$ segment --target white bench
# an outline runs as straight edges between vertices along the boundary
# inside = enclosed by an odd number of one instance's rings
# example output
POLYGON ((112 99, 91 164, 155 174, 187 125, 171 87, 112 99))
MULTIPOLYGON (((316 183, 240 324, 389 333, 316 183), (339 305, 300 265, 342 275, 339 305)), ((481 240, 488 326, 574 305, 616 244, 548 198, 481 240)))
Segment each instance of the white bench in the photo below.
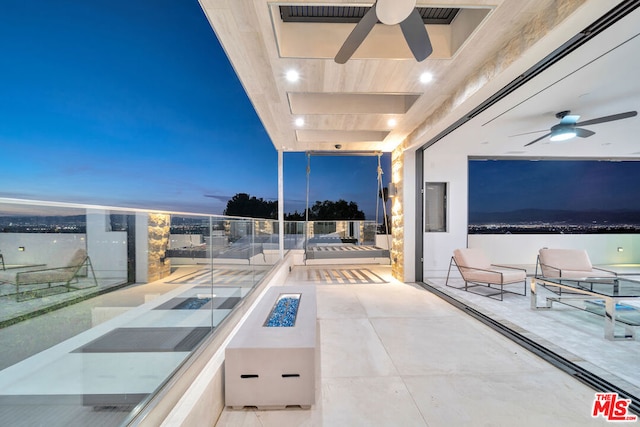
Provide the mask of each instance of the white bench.
POLYGON ((315 403, 315 383, 317 366, 316 353, 316 295, 314 286, 278 286, 269 289, 230 342, 225 351, 225 404, 235 409, 252 406, 262 409, 283 409, 289 406, 299 406, 306 409, 315 403), (265 326, 280 296, 298 295, 298 307, 294 326, 265 326))

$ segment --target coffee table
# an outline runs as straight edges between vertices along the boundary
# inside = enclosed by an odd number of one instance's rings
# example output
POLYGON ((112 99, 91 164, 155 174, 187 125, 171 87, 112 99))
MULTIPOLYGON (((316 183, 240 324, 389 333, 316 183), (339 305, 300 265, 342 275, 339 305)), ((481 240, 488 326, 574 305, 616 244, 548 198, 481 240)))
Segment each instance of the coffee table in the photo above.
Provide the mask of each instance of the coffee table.
POLYGON ((603 315, 604 319, 604 337, 609 340, 618 340, 635 339, 635 328, 640 326, 640 309, 619 302, 623 300, 632 300, 640 297, 640 280, 618 276, 616 277, 591 277, 566 279, 562 278, 532 277, 530 284, 530 300, 532 309, 550 309, 554 301, 561 302, 565 300, 584 300, 587 311, 603 315), (626 327, 624 335, 615 335, 616 317, 621 310, 633 312, 633 316, 628 316, 624 319, 617 320, 626 327), (553 292, 556 296, 546 297, 546 304, 538 306, 538 294, 537 289, 538 284, 553 292))

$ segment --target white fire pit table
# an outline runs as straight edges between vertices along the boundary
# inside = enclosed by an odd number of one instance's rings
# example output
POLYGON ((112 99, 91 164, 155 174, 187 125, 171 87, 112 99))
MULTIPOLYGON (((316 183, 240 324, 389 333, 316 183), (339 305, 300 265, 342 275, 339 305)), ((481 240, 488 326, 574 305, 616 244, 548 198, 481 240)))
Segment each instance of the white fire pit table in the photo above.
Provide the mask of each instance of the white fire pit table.
POLYGON ((316 324, 317 312, 315 286, 278 286, 269 289, 230 342, 225 351, 225 404, 235 409, 252 406, 262 409, 283 409, 289 406, 298 406, 309 409, 315 402, 316 350, 316 324))

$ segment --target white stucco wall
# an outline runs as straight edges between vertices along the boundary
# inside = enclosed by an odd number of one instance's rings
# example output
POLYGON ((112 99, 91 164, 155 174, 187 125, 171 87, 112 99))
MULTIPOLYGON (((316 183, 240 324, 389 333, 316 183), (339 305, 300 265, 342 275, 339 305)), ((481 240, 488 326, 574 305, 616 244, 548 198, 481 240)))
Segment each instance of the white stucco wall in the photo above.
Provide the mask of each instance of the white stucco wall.
POLYGON ((424 254, 423 273, 425 278, 432 277, 440 277, 446 275, 451 255, 454 249, 467 246, 468 201, 467 194, 468 182, 467 157, 464 153, 453 150, 448 150, 446 144, 437 144, 425 151, 424 156, 424 182, 447 182, 447 232, 432 232, 424 233, 424 254))
POLYGON ((48 267, 54 267, 65 266, 77 249, 87 249, 97 278, 126 278, 127 274, 126 241, 126 232, 113 232, 108 230, 108 211, 88 209, 86 220, 87 233, 0 233, 0 247, 6 264, 44 265, 48 267))
POLYGON ((483 249, 492 262, 510 264, 535 264, 538 250, 544 247, 551 248, 584 249, 588 252, 592 264, 628 264, 640 262, 637 255, 640 250, 640 234, 535 234, 485 235, 480 234, 476 235, 469 235, 468 246, 483 249), (623 248, 622 252, 618 252, 618 248, 623 248))
POLYGON ((49 267, 53 267, 64 266, 71 258, 77 249, 84 249, 86 246, 86 234, 66 233, 0 233, 0 249, 6 264, 30 264, 45 265, 49 267), (21 251, 19 248, 25 248, 21 251))
POLYGON ((105 277, 126 279, 127 275, 127 241, 126 232, 122 231, 110 231, 110 211, 99 209, 87 209, 86 223, 87 229, 87 250, 91 260, 95 273, 98 278, 105 277))

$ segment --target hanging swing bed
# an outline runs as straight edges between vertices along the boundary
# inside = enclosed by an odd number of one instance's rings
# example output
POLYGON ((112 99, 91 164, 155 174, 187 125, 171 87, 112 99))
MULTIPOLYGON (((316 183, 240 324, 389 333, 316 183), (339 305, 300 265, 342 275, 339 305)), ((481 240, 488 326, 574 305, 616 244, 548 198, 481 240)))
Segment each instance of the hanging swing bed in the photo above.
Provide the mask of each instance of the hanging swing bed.
POLYGON ((390 250, 376 246, 376 240, 380 202, 382 202, 383 219, 387 240, 387 247, 390 247, 386 206, 382 181, 383 173, 380 160, 382 153, 350 152, 339 153, 327 152, 307 152, 306 193, 305 228, 306 232, 305 259, 305 264, 332 264, 339 263, 390 264, 390 250), (310 166, 311 156, 378 156, 376 199, 376 221, 367 223, 360 220, 328 221, 315 221, 310 226, 309 215, 309 189, 311 168, 310 166))

